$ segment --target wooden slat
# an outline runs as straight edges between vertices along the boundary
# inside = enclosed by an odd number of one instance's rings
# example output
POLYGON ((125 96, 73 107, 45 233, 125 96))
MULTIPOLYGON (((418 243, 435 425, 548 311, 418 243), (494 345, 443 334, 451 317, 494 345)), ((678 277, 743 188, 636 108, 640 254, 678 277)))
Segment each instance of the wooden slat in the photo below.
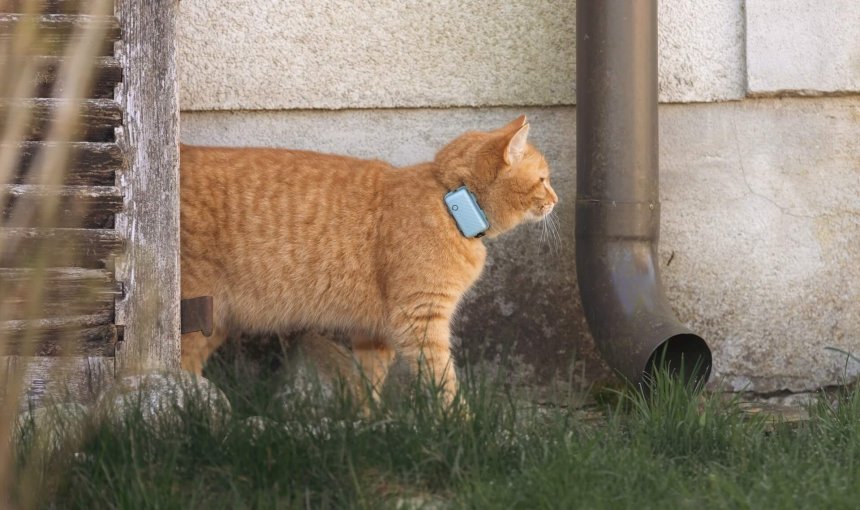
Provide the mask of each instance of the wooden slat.
MULTIPOLYGON (((55 90, 58 73, 63 63, 63 57, 44 56, 32 57, 35 63, 36 70, 33 79, 33 97, 46 98, 59 95, 63 92, 62 87, 55 90)), ((122 80, 123 72, 119 62, 113 57, 98 57, 93 64, 94 70, 93 85, 88 97, 109 99, 113 98, 115 85, 122 80)), ((0 59, 0 68, 4 64, 0 59)))
POLYGON ((179 198, 179 114, 176 54, 178 3, 174 0, 118 1, 116 10, 124 31, 118 56, 126 71, 119 95, 129 119, 122 132, 122 145, 130 154, 129 169, 118 178, 123 195, 135 207, 117 216, 117 225, 129 242, 128 250, 117 261, 117 278, 127 284, 126 298, 117 303, 117 325, 125 325, 125 340, 117 358, 123 371, 141 367, 178 368, 180 359, 179 198))
MULTIPOLYGON (((47 14, 78 14, 86 12, 90 0, 41 0, 41 5, 40 12, 47 14)), ((4 6, 2 3, 2 12, 9 13, 22 13, 29 2, 33 4, 27 0, 8 0, 4 6)))
POLYGON ((117 187, 109 186, 65 186, 13 185, 0 185, 0 196, 6 196, 6 207, 0 211, 0 216, 7 226, 54 227, 114 228, 114 215, 123 208, 123 200, 117 187), (58 200, 58 213, 44 224, 11 225, 8 220, 13 217, 13 210, 17 207, 38 207, 43 200, 58 200))
POLYGON ((111 315, 94 315, 60 319, 47 319, 27 321, 8 321, 0 324, 0 336, 3 342, 3 355, 11 355, 58 356, 83 355, 88 356, 113 356, 118 339, 117 328, 111 322, 111 315))
MULTIPOLYGON (((116 101, 109 99, 85 99, 77 102, 79 106, 79 124, 78 133, 74 136, 76 140, 99 142, 113 141, 114 137, 113 129, 121 125, 123 118, 122 109, 116 101)), ((18 100, 16 106, 29 109, 31 118, 23 136, 27 141, 41 140, 45 137, 50 126, 50 122, 55 116, 58 109, 66 104, 68 100, 45 98, 18 100)), ((12 100, 0 100, 0 119, 5 119, 7 110, 13 106, 12 100)))
POLYGON ((33 320, 11 320, 0 323, 0 330, 5 334, 21 334, 28 329, 42 331, 67 331, 92 328, 111 324, 112 318, 110 313, 95 314, 79 316, 59 318, 53 318, 33 320))
POLYGON ((6 42, 14 36, 16 26, 23 21, 36 21, 38 33, 38 42, 31 48, 29 53, 35 55, 62 55, 70 42, 82 32, 75 27, 93 24, 100 24, 104 26, 105 32, 105 41, 98 54, 107 56, 113 54, 113 43, 121 38, 121 31, 117 20, 112 16, 99 16, 56 14, 46 14, 38 16, 33 19, 21 14, 0 14, 0 43, 6 42))
POLYGON ((5 320, 39 319, 68 316, 110 314, 114 307, 114 300, 121 295, 121 286, 115 281, 111 272, 105 270, 73 268, 53 268, 44 270, 44 274, 38 275, 33 269, 15 268, 0 268, 0 316, 5 320), (36 277, 41 277, 44 294, 35 310, 27 310, 27 290, 36 277))
MULTIPOLYGON (((124 166, 125 162, 122 150, 114 143, 79 142, 67 144, 70 150, 70 157, 64 182, 67 185, 78 185, 111 186, 115 184, 115 173, 124 166)), ((40 151, 56 144, 44 142, 22 142, 16 145, 20 155, 11 183, 22 184, 26 181, 26 173, 40 151)), ((1 151, 10 149, 0 146, 1 151)))
POLYGON ((55 229, 25 228, 0 228, 0 267, 35 267, 43 264, 52 267, 69 267, 102 268, 123 248, 123 242, 116 231, 112 229, 93 229, 59 228, 55 229), (36 257, 41 257, 47 260, 46 264, 36 257))

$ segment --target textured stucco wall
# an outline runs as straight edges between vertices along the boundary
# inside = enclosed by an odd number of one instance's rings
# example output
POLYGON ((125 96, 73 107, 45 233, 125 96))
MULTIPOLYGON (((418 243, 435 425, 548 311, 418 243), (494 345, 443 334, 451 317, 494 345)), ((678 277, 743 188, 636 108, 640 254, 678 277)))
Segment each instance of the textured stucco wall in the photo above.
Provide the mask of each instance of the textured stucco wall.
MULTIPOLYGON (((555 183, 562 201, 558 214, 566 233, 557 249, 541 243, 538 229, 524 229, 493 243, 484 277, 468 299, 456 333, 471 350, 513 350, 543 375, 568 374, 572 358, 579 360, 574 374, 589 382, 608 376, 584 324, 574 269, 573 217, 575 190, 575 109, 575 77, 575 0, 501 3, 489 0, 440 1, 258 0, 182 0, 180 18, 179 58, 183 141, 200 144, 278 146, 335 152, 408 164, 430 158, 441 145, 466 129, 498 126, 524 111, 532 117, 534 138, 555 168, 555 183)), ((730 388, 763 392, 808 390, 858 375, 860 368, 826 346, 860 353, 860 94, 844 98, 760 99, 714 104, 665 105, 661 107, 661 193, 663 201, 661 253, 666 289, 681 319, 702 334, 715 350, 717 382, 730 388)), ((860 91, 860 3, 855 0, 659 0, 660 100, 673 103, 736 100, 752 95, 849 94, 860 91)))
POLYGON ((680 317, 705 334, 716 350, 717 375, 732 388, 768 392, 783 390, 801 391, 843 381, 842 376, 855 377, 860 371, 860 362, 845 363, 845 356, 825 349, 832 346, 860 354, 860 96, 855 98, 756 100, 691 109, 678 106, 661 111, 661 191, 663 203, 661 250, 665 262, 674 251, 673 263, 664 269, 664 279, 671 299, 680 317))
POLYGON ((849 91, 860 92, 860 0, 748 0, 747 5, 747 59, 749 91, 756 94, 783 93, 787 91, 798 91, 808 94, 849 91))
MULTIPOLYGON (((529 2, 498 2, 494 0, 382 1, 322 0, 283 1, 279 0, 183 0, 180 5, 178 59, 181 81, 181 101, 183 110, 240 109, 284 109, 533 105, 575 104, 575 0, 544 0, 529 2)), ((659 3, 660 41, 660 96, 662 101, 705 101, 743 97, 744 90, 743 37, 744 21, 741 0, 664 0, 659 3)))
MULTIPOLYGON (((662 226, 660 251, 667 291, 679 317, 703 335, 715 349, 717 383, 752 391, 805 390, 840 382, 846 360, 825 346, 860 352, 860 97, 815 99, 763 99, 729 103, 662 106, 660 111, 662 226)), ((573 204, 575 196, 575 109, 571 107, 537 108, 362 110, 331 112, 207 112, 183 114, 183 142, 203 144, 284 146, 383 158, 401 165, 429 159, 441 145, 466 129, 495 127, 525 111, 531 118, 534 143, 545 152, 554 172, 563 237, 558 250, 540 242, 540 230, 526 227, 491 244, 485 276, 469 296, 456 331, 468 348, 515 348, 538 372, 567 374, 574 352, 580 363, 576 372, 590 381, 606 376, 582 317, 575 277, 573 235, 573 204)), ((848 363, 848 377, 860 374, 860 364, 848 363)))

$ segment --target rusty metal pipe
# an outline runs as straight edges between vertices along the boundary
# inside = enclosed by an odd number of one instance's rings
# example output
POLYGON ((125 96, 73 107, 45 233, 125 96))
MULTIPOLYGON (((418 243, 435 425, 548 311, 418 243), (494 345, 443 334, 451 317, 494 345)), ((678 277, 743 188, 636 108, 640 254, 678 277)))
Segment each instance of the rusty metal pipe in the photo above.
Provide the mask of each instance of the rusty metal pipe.
POLYGON ((580 0, 577 4, 577 159, 576 260, 581 299, 590 329, 603 356, 609 366, 631 382, 642 383, 662 360, 674 371, 683 365, 686 376, 705 381, 711 370, 711 353, 705 341, 678 321, 666 298, 661 281, 658 254, 660 208, 658 178, 657 47, 657 0, 580 0))

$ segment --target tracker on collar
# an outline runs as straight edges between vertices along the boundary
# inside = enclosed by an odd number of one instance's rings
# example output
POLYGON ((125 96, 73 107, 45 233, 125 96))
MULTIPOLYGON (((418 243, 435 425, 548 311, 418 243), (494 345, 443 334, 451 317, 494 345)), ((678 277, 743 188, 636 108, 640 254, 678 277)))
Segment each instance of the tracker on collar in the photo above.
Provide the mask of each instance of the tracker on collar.
POLYGON ((444 198, 447 209, 455 221, 462 235, 468 238, 481 238, 489 228, 489 223, 483 211, 479 205, 474 195, 464 185, 456 190, 448 192, 444 198))

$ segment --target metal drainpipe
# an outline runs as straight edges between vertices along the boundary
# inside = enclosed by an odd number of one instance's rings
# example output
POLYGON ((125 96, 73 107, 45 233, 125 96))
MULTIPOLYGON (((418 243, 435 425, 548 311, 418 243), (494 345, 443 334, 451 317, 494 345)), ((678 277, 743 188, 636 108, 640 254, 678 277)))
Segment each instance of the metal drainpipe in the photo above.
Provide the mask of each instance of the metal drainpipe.
POLYGON ((711 353, 705 341, 678 321, 666 299, 661 281, 658 256, 659 220, 657 74, 657 0, 579 0, 577 4, 576 36, 577 40, 577 158, 576 263, 582 303, 591 332, 606 362, 629 381, 641 384, 661 359, 676 371, 683 360, 685 376, 706 380, 711 370, 711 353))

